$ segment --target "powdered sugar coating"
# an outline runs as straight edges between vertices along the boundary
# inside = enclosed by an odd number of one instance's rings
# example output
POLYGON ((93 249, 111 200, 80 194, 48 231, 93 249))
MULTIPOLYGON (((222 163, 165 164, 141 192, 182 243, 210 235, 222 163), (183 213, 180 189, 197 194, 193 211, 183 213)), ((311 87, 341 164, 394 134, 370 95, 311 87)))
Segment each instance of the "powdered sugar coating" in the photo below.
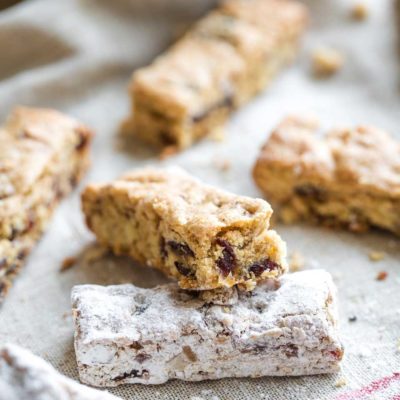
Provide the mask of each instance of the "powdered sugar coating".
POLYGON ((323 271, 305 271, 281 277, 279 288, 273 288, 274 282, 268 282, 257 286, 253 292, 237 291, 237 295, 224 297, 217 293, 217 304, 213 304, 210 294, 182 291, 174 284, 159 286, 153 289, 143 289, 130 285, 104 287, 93 285, 82 285, 73 288, 72 299, 76 330, 75 335, 75 347, 81 381, 96 386, 115 386, 126 383, 160 384, 170 379, 194 381, 232 377, 282 376, 327 373, 337 371, 343 351, 337 333, 337 316, 334 285, 329 274, 323 271))
POLYGON ((108 393, 93 389, 80 384, 60 374, 45 361, 26 350, 15 345, 8 344, 0 348, 0 399, 3 400, 108 400, 117 400, 118 398, 108 393))

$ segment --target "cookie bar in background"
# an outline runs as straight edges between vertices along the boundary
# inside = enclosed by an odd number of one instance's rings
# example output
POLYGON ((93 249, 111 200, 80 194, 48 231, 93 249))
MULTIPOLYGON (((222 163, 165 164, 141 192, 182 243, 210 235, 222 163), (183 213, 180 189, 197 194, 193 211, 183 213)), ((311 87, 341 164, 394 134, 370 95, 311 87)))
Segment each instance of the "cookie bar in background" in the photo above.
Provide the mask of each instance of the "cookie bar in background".
POLYGON ((132 285, 109 286, 83 285, 74 287, 72 294, 72 304, 75 323, 75 349, 81 381, 94 386, 115 386, 128 383, 160 384, 172 379, 196 381, 234 377, 290 376, 331 373, 338 371, 343 354, 343 349, 338 337, 337 320, 336 290, 329 274, 321 269, 285 275, 280 278, 278 288, 271 282, 261 283, 251 292, 240 291, 236 287, 225 291, 193 292, 181 290, 174 283, 150 289, 138 288, 132 285))
POLYGON ((283 67, 291 62, 297 53, 300 38, 306 27, 308 16, 305 6, 295 0, 228 0, 194 26, 188 33, 166 52, 155 60, 150 66, 140 69, 133 74, 130 90, 132 101, 132 115, 123 128, 149 143, 160 146, 172 145, 181 149, 187 147, 213 130, 222 126, 232 111, 250 99, 263 89, 283 67))
POLYGON ((285 244, 275 231, 269 229, 269 222, 272 212, 270 205, 264 200, 235 195, 202 183, 178 168, 163 169, 145 168, 126 175, 110 183, 89 185, 82 194, 83 209, 88 227, 94 232, 99 242, 113 250, 115 254, 127 255, 144 264, 158 268, 169 276, 177 278, 182 288, 203 290, 242 284, 251 290, 258 281, 268 278, 276 278, 287 270, 285 244))
POLYGON ((354 231, 361 231, 375 227, 390 231, 400 236, 400 143, 384 131, 370 126, 363 126, 347 129, 335 129, 320 137, 316 121, 295 117, 285 119, 271 135, 262 149, 253 171, 254 179, 267 198, 276 208, 283 221, 292 222, 300 219, 326 223, 330 225, 344 226, 354 231))
POLYGON ((0 347, 0 399, 5 400, 103 400, 117 400, 118 398, 106 392, 86 387, 60 374, 49 364, 42 359, 34 355, 27 350, 15 345, 8 344, 0 347))
POLYGON ((89 165, 88 151, 92 135, 88 128, 68 117, 52 110, 17 107, 11 114, 5 124, 0 129, 0 294, 0 298, 4 296, 10 284, 12 276, 18 271, 24 259, 39 239, 47 224, 55 207, 60 201, 78 182, 89 165))

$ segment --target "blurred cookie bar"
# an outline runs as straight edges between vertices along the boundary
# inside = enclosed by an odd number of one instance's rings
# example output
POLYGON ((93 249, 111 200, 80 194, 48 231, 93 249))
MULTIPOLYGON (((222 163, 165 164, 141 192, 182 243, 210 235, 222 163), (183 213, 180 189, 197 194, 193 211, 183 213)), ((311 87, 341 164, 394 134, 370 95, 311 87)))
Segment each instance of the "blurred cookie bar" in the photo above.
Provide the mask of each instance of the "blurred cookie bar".
POLYGON ((160 384, 172 379, 196 381, 234 377, 289 376, 329 373, 338 371, 343 352, 337 329, 336 290, 329 274, 321 269, 285 275, 280 279, 278 286, 261 283, 251 292, 240 291, 236 287, 225 291, 194 292, 181 290, 174 284, 163 285, 152 289, 142 289, 131 285, 109 286, 83 285, 74 287, 72 293, 72 304, 75 323, 75 347, 81 382, 96 386, 115 386, 129 383, 160 384))
POLYGON ((117 254, 125 254, 145 264, 158 268, 169 276, 177 278, 181 288, 203 290, 242 284, 251 290, 259 280, 277 277, 286 271, 286 245, 275 231, 269 229, 269 220, 273 210, 266 201, 232 194, 204 184, 177 168, 165 169, 145 168, 126 175, 109 184, 95 184, 87 186, 82 196, 83 208, 88 226, 95 234, 100 243, 110 248, 117 254))
POLYGON ((300 38, 307 24, 307 11, 304 5, 294 0, 230 0, 222 3, 220 7, 201 20, 180 40, 165 53, 156 59, 150 66, 140 69, 133 74, 130 90, 132 98, 132 116, 126 123, 124 129, 151 144, 162 146, 172 145, 181 149, 187 147, 213 130, 222 126, 233 111, 261 91, 283 67, 294 59, 297 52, 300 38))
POLYGON ((91 139, 91 132, 78 122, 53 110, 18 107, 12 112, 4 126, 0 127, 0 288, 0 297, 4 296, 10 284, 12 276, 17 272, 25 258, 42 234, 57 204, 78 182, 87 168, 89 161, 88 152, 91 139))
POLYGON ((400 143, 387 133, 379 129, 367 126, 360 126, 355 128, 332 130, 322 137, 318 133, 318 125, 315 121, 299 118, 286 118, 271 135, 262 149, 253 171, 254 179, 267 198, 276 208, 283 221, 290 222, 301 219, 322 222, 332 225, 343 225, 354 231, 362 231, 372 227, 384 229, 400 235, 400 143))
POLYGON ((0 398, 4 400, 113 400, 119 399, 107 392, 86 387, 60 374, 50 365, 40 358, 34 355, 27 350, 15 345, 8 344, 0 347, 0 398))

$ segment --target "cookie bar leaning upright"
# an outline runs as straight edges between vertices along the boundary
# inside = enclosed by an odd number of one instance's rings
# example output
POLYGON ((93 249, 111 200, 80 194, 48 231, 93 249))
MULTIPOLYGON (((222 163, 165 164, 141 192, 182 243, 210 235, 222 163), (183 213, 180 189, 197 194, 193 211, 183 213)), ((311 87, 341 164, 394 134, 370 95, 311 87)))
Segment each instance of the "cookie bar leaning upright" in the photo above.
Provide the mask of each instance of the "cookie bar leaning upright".
POLYGON ((125 125, 125 130, 149 143, 161 146, 173 145, 181 149, 187 147, 200 138, 223 125, 232 111, 253 97, 269 83, 280 69, 291 62, 297 53, 300 38, 305 29, 308 17, 307 10, 303 4, 294 0, 228 0, 194 25, 188 33, 149 66, 134 72, 130 89, 132 100, 132 115, 125 125))
POLYGON ((83 285, 74 287, 72 291, 72 305, 75 324, 75 348, 81 382, 96 386, 115 386, 129 383, 160 384, 172 379, 195 381, 235 377, 289 376, 331 373, 339 370, 343 352, 338 332, 336 294, 336 289, 329 274, 321 269, 285 275, 279 279, 278 287, 261 282, 252 292, 241 291, 236 288, 201 292, 179 290, 176 284, 163 285, 150 289, 138 288, 132 285, 109 286, 83 285))
POLYGON ((89 165, 88 152, 92 134, 87 128, 75 120, 53 110, 18 107, 10 115, 4 126, 0 127, 0 298, 4 295, 10 285, 10 281, 21 265, 24 259, 40 237, 46 226, 56 205, 77 183, 89 165))
POLYGON ((84 386, 60 374, 49 364, 42 359, 28 351, 16 345, 8 344, 0 346, 0 400, 117 400, 120 399, 104 391, 98 390, 84 386))
POLYGON ((271 135, 262 149, 253 171, 254 179, 284 221, 289 222, 300 219, 326 223, 330 225, 344 226, 354 231, 359 231, 374 227, 387 230, 400 236, 400 143, 387 133, 374 127, 362 126, 349 129, 336 129, 319 136, 317 122, 309 119, 292 117, 284 120, 271 135))
POLYGON ((166 169, 157 169, 147 168, 130 173, 109 184, 93 184, 88 186, 82 194, 83 207, 88 227, 95 233, 99 242, 110 248, 117 254, 125 254, 141 262, 159 269, 168 275, 177 278, 182 288, 202 290, 243 284, 250 289, 260 280, 277 277, 286 271, 286 249, 285 244, 275 231, 269 229, 269 222, 272 210, 269 204, 263 200, 240 196, 203 184, 178 168, 166 169))

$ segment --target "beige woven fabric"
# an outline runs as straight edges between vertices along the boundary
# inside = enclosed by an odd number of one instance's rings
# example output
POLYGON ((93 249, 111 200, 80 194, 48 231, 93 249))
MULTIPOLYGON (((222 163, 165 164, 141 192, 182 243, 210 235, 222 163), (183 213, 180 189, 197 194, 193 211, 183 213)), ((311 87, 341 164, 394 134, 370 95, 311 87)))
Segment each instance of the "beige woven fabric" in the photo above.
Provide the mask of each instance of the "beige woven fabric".
MULTIPOLYGON (((313 112, 320 116, 326 126, 362 123, 372 123, 399 135, 400 98, 398 91, 400 62, 397 55, 392 0, 370 0, 370 17, 364 22, 354 22, 349 17, 350 2, 346 0, 307 0, 313 11, 313 23, 298 64, 280 76, 266 92, 234 116, 228 127, 225 142, 207 140, 179 155, 162 162, 147 148, 122 142, 116 134, 121 119, 128 114, 129 103, 126 88, 131 70, 146 63, 163 49, 190 19, 201 13, 213 1, 67 0, 32 0, 0 12, 0 117, 4 117, 15 104, 54 107, 74 115, 93 127, 97 133, 93 148, 93 165, 85 181, 106 181, 133 167, 151 164, 177 164, 204 180, 241 194, 259 195, 249 173, 261 144, 272 127, 288 112, 313 112), (309 54, 318 45, 328 45, 342 50, 346 59, 343 71, 328 81, 315 80, 310 76, 309 54), (232 164, 228 170, 223 169, 225 162, 232 164)), ((342 336, 347 351, 342 373, 334 376, 281 379, 231 380, 198 383, 172 382, 156 387, 134 386, 115 388, 112 392, 126 399, 187 399, 199 397, 205 399, 391 399, 400 392, 400 380, 393 373, 400 370, 400 241, 391 236, 379 233, 359 235, 307 226, 278 227, 279 232, 288 242, 289 251, 299 251, 306 257, 306 268, 325 268, 332 273, 339 288, 342 336), (369 261, 368 255, 371 250, 385 251, 385 258, 378 262, 369 261), (378 281, 374 278, 381 269, 388 272, 387 280, 378 281), (351 316, 357 316, 356 322, 348 322, 351 316), (367 386, 377 379, 381 383, 367 386), (348 397, 336 397, 349 392, 348 397)), ((48 360, 60 371, 73 378, 77 378, 73 344, 73 332, 69 301, 71 286, 82 283, 112 284, 129 282, 148 287, 164 280, 160 273, 133 265, 129 260, 103 255, 91 246, 93 238, 83 225, 78 190, 59 207, 48 231, 22 271, 0 311, 0 342, 11 341, 24 346, 48 360), (62 261, 69 256, 78 256, 80 264, 63 273, 59 272, 62 261)))

